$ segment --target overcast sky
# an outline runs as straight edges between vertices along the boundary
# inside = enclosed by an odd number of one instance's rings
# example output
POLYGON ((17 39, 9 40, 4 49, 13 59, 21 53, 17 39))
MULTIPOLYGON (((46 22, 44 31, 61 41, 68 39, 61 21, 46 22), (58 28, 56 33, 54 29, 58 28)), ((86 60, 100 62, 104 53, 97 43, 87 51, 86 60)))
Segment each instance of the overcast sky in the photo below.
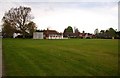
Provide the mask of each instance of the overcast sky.
MULTIPOLYGON (((1 20, 6 10, 7 11, 13 7, 26 6, 31 7, 32 11, 32 14, 35 18, 33 20, 36 24, 39 30, 40 29, 47 29, 48 27, 51 29, 56 30, 60 32, 63 32, 66 27, 71 26, 74 28, 75 27, 77 27, 80 31, 81 33, 84 29, 85 32, 94 33, 94 31, 97 27, 100 30, 105 30, 111 27, 115 28, 113 29, 118 29, 118 0, 38 0, 20 0, 14 0, 10 1, 8 0, 4 1, 0 0, 0 20, 1 20)), ((1 22, 0 24, 2 24, 1 22)))

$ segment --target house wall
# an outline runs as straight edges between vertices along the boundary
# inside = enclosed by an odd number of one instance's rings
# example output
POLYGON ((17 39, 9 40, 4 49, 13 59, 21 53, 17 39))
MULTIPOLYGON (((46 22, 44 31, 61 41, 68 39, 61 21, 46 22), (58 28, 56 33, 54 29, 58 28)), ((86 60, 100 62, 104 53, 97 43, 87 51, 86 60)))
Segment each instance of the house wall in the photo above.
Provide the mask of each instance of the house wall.
POLYGON ((92 35, 90 35, 86 34, 85 37, 86 38, 92 38, 92 35))
POLYGON ((63 35, 59 35, 54 34, 50 35, 49 35, 48 39, 63 39, 63 35))
POLYGON ((63 34, 53 33, 52 34, 48 33, 47 34, 44 32, 34 32, 33 35, 33 39, 63 39, 63 34))
POLYGON ((33 35, 33 39, 43 39, 43 32, 34 32, 33 35))

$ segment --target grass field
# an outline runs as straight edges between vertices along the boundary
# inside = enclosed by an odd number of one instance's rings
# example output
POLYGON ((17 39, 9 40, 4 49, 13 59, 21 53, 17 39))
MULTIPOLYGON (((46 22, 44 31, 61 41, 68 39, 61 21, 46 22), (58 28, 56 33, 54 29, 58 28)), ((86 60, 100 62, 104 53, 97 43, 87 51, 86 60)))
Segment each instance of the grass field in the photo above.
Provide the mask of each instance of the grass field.
POLYGON ((5 75, 10 76, 113 76, 118 75, 118 40, 112 40, 92 39, 76 39, 56 40, 43 40, 23 39, 3 39, 3 52, 4 60, 3 58, 5 71, 5 75))

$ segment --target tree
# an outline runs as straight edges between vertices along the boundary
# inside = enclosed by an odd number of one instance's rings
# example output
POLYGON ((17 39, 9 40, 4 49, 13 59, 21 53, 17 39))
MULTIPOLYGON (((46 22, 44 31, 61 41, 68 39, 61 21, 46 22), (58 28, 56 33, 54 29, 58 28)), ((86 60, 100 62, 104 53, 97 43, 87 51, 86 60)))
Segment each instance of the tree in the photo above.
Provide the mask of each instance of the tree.
POLYGON ((64 31, 63 36, 66 37, 71 37, 73 33, 73 28, 70 26, 68 26, 68 27, 64 29, 64 31))
POLYGON ((64 30, 64 33, 66 33, 66 27, 64 30))
POLYGON ((94 34, 98 34, 99 32, 99 30, 97 29, 95 29, 94 34))
POLYGON ((4 22, 2 26, 2 33, 3 37, 8 37, 6 38, 11 37, 12 37, 14 32, 16 31, 15 27, 13 27, 13 24, 12 26, 10 22, 4 22))
POLYGON ((105 33, 105 30, 101 30, 100 33, 105 33))
POLYGON ((83 33, 85 33, 84 29, 82 32, 83 33))
POLYGON ((73 28, 70 26, 68 26, 65 30, 65 32, 68 32, 73 33, 73 28))
POLYGON ((79 31, 77 27, 75 30, 75 33, 79 33, 79 31))
POLYGON ((116 36, 119 40, 120 38, 120 31, 117 31, 116 34, 116 36))
POLYGON ((112 38, 115 39, 113 38, 118 36, 116 32, 117 31, 112 28, 110 28, 106 30, 101 30, 99 34, 98 33, 98 37, 103 38, 107 38, 108 39, 112 38))
POLYGON ((31 12, 31 8, 29 7, 25 7, 21 6, 17 8, 12 8, 7 12, 5 13, 3 19, 2 18, 3 22, 9 22, 11 26, 12 24, 15 29, 16 27, 16 30, 20 30, 22 32, 23 36, 23 38, 25 38, 25 34, 29 28, 29 26, 26 26, 33 18, 30 13, 31 12))
POLYGON ((114 39, 115 35, 116 37, 116 32, 113 28, 109 28, 108 32, 110 36, 114 39))
POLYGON ((26 25, 28 29, 27 30, 30 36, 33 36, 33 32, 37 30, 36 24, 32 21, 30 22, 26 25))

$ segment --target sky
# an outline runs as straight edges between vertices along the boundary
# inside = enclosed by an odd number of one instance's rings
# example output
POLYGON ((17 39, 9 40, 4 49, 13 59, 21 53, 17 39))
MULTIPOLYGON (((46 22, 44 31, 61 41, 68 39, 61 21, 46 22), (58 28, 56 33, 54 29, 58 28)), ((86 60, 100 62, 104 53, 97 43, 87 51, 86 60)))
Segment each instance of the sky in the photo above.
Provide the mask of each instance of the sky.
MULTIPOLYGON (((56 30, 59 32, 63 32, 65 28, 69 27, 67 26, 72 26, 74 30, 74 27, 78 28, 81 33, 83 30, 88 33, 94 33, 94 31, 97 27, 100 30, 105 30, 111 27, 115 29, 120 30, 120 28, 118 28, 118 1, 120 0, 10 0, 3 0, 5 1, 0 0, 0 21, 4 15, 4 13, 8 11, 10 8, 15 7, 24 6, 31 7, 32 10, 31 13, 35 18, 31 21, 34 21, 38 27, 36 28, 41 30, 49 28, 49 29, 56 30)), ((2 23, 3 22, 0 22, 0 26, 2 23)))

